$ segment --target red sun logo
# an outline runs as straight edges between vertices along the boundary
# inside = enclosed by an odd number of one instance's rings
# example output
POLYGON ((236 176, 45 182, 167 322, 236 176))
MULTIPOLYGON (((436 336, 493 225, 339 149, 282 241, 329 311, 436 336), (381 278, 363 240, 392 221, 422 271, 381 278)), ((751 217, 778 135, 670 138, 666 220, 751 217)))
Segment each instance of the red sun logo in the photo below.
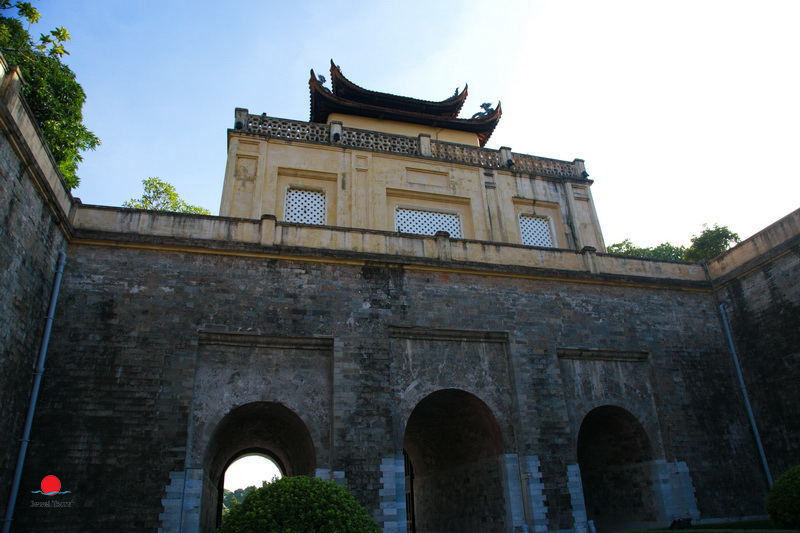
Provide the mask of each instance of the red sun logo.
POLYGON ((55 494, 59 492, 61 488, 61 482, 58 477, 52 475, 48 475, 42 479, 41 484, 41 491, 46 495, 51 495, 55 494))

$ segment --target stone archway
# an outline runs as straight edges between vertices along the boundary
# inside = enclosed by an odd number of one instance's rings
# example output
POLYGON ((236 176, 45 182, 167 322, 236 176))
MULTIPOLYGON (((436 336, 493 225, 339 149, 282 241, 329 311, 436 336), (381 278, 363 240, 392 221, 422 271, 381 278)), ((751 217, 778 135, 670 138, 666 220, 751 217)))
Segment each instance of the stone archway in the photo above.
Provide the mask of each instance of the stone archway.
POLYGON ((406 457, 406 480, 409 532, 446 531, 479 532, 504 531, 506 514, 501 466, 503 448, 501 431, 495 416, 487 405, 475 396, 462 390, 446 389, 432 393, 421 400, 409 417, 404 436, 404 450, 406 457))
POLYGON ((316 467, 316 453, 313 441, 306 425, 298 415, 282 404, 271 402, 255 402, 235 408, 221 420, 214 432, 205 455, 201 518, 201 531, 213 531, 219 524, 221 516, 221 500, 225 470, 234 460, 249 453, 257 453, 269 456, 279 467, 284 475, 314 475, 316 467))
POLYGON ((593 520, 599 533, 634 527, 655 521, 659 513, 656 508, 653 480, 653 450, 645 429, 637 419, 627 410, 613 406, 603 406, 594 409, 587 414, 581 425, 578 437, 577 452, 588 520, 593 520))

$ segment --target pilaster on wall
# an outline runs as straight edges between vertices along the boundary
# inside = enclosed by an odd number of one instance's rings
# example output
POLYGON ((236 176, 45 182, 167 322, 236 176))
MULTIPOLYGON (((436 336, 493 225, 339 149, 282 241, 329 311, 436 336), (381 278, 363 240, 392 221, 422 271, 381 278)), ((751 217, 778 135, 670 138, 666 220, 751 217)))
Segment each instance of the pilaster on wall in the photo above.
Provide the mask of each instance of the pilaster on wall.
POLYGON ((541 464, 537 455, 526 455, 521 458, 523 468, 522 469, 523 478, 525 482, 525 495, 531 522, 533 526, 533 531, 538 532, 544 532, 548 530, 546 497, 544 493, 544 484, 542 481, 541 464))
POLYGON ((165 490, 165 495, 162 499, 163 511, 159 516, 161 523, 160 533, 197 533, 200 527, 201 507, 203 483, 203 470, 199 468, 189 468, 184 471, 169 472, 170 483, 165 490))
POLYGON ((587 515, 582 484, 580 468, 578 464, 567 465, 568 484, 568 488, 570 496, 574 525, 574 531, 577 533, 585 533, 587 530, 587 515))
POLYGON ((523 492, 521 483, 523 478, 520 466, 519 456, 514 453, 501 455, 502 464, 501 471, 504 477, 504 483, 507 515, 506 518, 507 522, 514 530, 521 529, 526 525, 523 492))
POLYGON ((381 458, 380 470, 381 474, 380 480, 381 486, 379 490, 380 516, 374 518, 382 524, 384 533, 405 533, 407 516, 406 512, 405 487, 405 467, 403 455, 398 455, 393 457, 381 458))
POLYGON ((657 516, 663 520, 670 521, 686 518, 698 520, 700 516, 695 495, 695 490, 687 464, 681 461, 669 463, 664 460, 654 460, 653 464, 652 483, 655 495, 655 503, 657 516))

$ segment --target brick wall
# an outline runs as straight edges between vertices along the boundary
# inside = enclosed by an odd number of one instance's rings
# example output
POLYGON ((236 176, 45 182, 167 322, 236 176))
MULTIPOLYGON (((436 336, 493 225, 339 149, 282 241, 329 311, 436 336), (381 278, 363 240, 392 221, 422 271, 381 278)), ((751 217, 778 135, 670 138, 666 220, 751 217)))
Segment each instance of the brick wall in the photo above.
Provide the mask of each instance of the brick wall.
MULTIPOLYGON (((539 456, 549 529, 574 528, 568 466, 576 463, 577 430, 590 404, 612 403, 638 416, 655 444, 657 459, 687 463, 703 518, 760 513, 759 473, 710 292, 409 270, 390 265, 356 265, 76 244, 70 247, 47 378, 31 447, 31 471, 22 490, 30 490, 41 472, 61 472, 64 483, 71 483, 76 507, 48 513, 20 508, 21 519, 33 531, 62 526, 147 530, 157 528, 171 473, 188 468, 186 443, 198 442, 192 431, 204 413, 191 411, 197 361, 209 351, 201 347, 199 330, 257 333, 264 336, 333 338, 331 386, 314 386, 322 395, 317 408, 304 403, 303 420, 332 420, 332 436, 319 427, 309 427, 313 440, 331 440, 330 463, 317 466, 343 473, 350 488, 375 516, 380 516, 382 460, 399 456, 409 409, 429 391, 451 387, 472 393, 491 407, 503 434, 503 452, 539 456), (563 380, 558 351, 568 348, 611 353, 648 352, 639 380, 648 384, 647 398, 637 398, 634 383, 605 378, 602 360, 580 379, 563 380), (441 338, 424 337, 442 331, 441 338)), ((236 367, 236 372, 221 374, 214 412, 224 413, 237 406, 239 380, 250 389, 263 382, 261 401, 279 401, 292 407, 292 388, 305 397, 303 385, 282 377, 321 369, 317 359, 295 358, 308 369, 290 370, 291 362, 273 363, 277 372, 269 371, 270 357, 236 367)), ((203 378, 204 388, 212 387, 213 371, 203 378)), ((320 443, 317 458, 326 456, 325 446, 320 443)))
POLYGON ((763 232, 730 251, 721 261, 731 262, 739 266, 717 278, 718 300, 728 308, 730 327, 768 462, 774 478, 800 462, 800 386, 800 325, 800 238, 786 229, 800 224, 800 210, 771 225, 763 232), (747 253, 749 247, 757 247, 759 254, 751 258, 747 253))
POLYGON ((0 419, 0 501, 5 509, 19 448, 22 429, 30 397, 33 372, 39 349, 52 287, 58 251, 65 248, 65 239, 55 219, 20 156, 14 149, 7 129, 0 136, 0 274, 0 385, 0 403, 3 415, 0 419))

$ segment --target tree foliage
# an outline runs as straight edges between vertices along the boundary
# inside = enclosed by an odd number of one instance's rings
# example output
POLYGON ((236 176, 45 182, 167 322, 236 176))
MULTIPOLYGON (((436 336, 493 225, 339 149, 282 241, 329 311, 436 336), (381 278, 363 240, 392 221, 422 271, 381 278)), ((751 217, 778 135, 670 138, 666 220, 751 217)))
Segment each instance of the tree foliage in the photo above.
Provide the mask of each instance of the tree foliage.
POLYGON ((256 485, 252 485, 245 488, 241 488, 231 491, 227 489, 223 489, 223 513, 235 506, 243 502, 246 496, 257 489, 256 485))
POLYGON ((234 506, 225 517, 217 533, 323 532, 376 533, 378 528, 365 509, 346 489, 332 482, 303 476, 281 478, 263 486, 248 495, 242 504, 234 506))
POLYGON ((696 262, 712 259, 729 248, 732 244, 740 242, 739 236, 726 226, 719 226, 715 224, 711 229, 704 223, 702 232, 698 235, 692 236, 690 247, 678 246, 667 243, 663 243, 655 247, 640 247, 634 244, 629 239, 607 246, 608 253, 632 256, 668 260, 680 260, 696 262))
POLYGON ((630 239, 626 239, 620 243, 616 243, 606 247, 609 253, 632 256, 671 260, 682 260, 685 252, 686 248, 682 246, 676 246, 669 243, 663 243, 653 248, 639 247, 633 244, 630 239))
POLYGON ((63 45, 70 38, 66 29, 60 27, 40 36, 35 42, 21 21, 27 21, 29 26, 40 19, 40 13, 28 2, 13 2, 9 0, 0 0, 0 10, 17 10, 17 18, 0 15, 0 48, 10 64, 18 65, 25 81, 22 87, 22 92, 49 147, 68 187, 73 188, 78 185, 77 167, 83 159, 81 153, 87 150, 93 150, 100 145, 100 139, 83 124, 82 110, 86 95, 70 68, 61 62, 61 57, 68 53, 63 45))
POLYGON ((685 259, 688 261, 700 261, 712 259, 740 241, 739 235, 733 232, 726 226, 718 226, 716 223, 711 229, 704 223, 703 230, 700 235, 696 235, 691 238, 691 246, 686 250, 685 259))
POLYGON ((800 464, 791 468, 779 477, 774 483, 768 495, 766 502, 766 507, 771 519, 776 526, 786 529, 800 529, 800 464))
POLYGON ((123 207, 152 210, 210 215, 210 211, 202 207, 188 204, 180 198, 174 186, 164 181, 157 177, 149 177, 143 181, 144 189, 144 193, 140 199, 133 199, 123 202, 123 207))

